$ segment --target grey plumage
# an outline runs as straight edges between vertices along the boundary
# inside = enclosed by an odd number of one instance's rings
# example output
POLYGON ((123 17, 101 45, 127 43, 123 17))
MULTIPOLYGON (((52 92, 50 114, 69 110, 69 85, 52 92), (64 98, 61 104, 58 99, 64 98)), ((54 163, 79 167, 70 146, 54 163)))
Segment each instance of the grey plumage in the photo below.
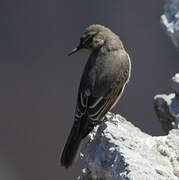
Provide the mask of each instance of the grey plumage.
POLYGON ((122 43, 119 37, 109 29, 103 26, 99 25, 92 25, 86 28, 81 37, 80 43, 78 47, 73 50, 70 55, 76 52, 81 49, 86 49, 90 51, 90 56, 85 67, 81 80, 78 92, 77 102, 75 114, 75 118, 74 123, 68 138, 61 157, 61 165, 67 168, 72 165, 82 139, 85 138, 94 127, 96 125, 100 123, 107 112, 112 109, 119 99, 123 91, 125 86, 129 79, 130 75, 131 68, 130 59, 124 48, 122 43))

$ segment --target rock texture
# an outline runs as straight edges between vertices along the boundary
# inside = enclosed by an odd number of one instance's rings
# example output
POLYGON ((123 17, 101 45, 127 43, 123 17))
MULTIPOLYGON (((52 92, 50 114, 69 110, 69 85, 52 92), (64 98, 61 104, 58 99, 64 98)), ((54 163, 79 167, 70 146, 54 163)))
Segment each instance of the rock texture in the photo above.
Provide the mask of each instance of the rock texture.
POLYGON ((179 130, 171 130, 168 136, 153 137, 143 132, 139 129, 123 118, 122 116, 109 113, 106 117, 108 121, 105 121, 90 134, 88 142, 84 146, 81 155, 82 158, 86 164, 86 167, 83 171, 82 175, 77 179, 82 180, 154 180, 152 179, 161 180, 179 180, 179 130))
POLYGON ((172 41, 174 45, 178 48, 179 48, 179 0, 167 0, 165 5, 164 6, 164 13, 161 17, 161 24, 164 29, 172 41))
POLYGON ((159 119, 166 134, 168 134, 169 130, 174 129, 179 129, 179 73, 178 73, 172 78, 171 83, 172 81, 172 85, 171 85, 174 91, 175 92, 168 95, 165 94, 157 95, 154 97, 154 107, 157 115, 159 119))

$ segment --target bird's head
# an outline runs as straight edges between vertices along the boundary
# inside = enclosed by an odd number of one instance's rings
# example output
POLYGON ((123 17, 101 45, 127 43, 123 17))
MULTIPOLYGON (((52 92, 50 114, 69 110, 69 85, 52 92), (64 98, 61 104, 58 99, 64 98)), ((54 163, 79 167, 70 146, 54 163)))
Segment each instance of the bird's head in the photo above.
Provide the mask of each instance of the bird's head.
POLYGON ((91 51, 91 52, 100 48, 104 45, 106 38, 106 32, 110 31, 109 29, 103 26, 99 25, 92 25, 88 27, 87 27, 83 33, 82 32, 82 36, 81 36, 79 45, 69 53, 69 55, 73 54, 82 49, 85 49, 91 51))

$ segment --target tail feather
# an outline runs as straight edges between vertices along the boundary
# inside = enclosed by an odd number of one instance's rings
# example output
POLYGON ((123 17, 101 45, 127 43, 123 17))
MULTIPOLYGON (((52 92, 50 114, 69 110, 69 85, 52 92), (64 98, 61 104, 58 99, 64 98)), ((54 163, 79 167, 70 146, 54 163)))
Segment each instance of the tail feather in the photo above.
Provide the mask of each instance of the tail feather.
POLYGON ((66 143, 61 156, 61 165, 67 168, 71 166, 77 154, 78 150, 79 147, 82 139, 78 128, 74 126, 72 128, 69 136, 66 143))
POLYGON ((79 147, 83 138, 84 138, 91 132, 94 127, 94 125, 90 120, 85 117, 84 117, 79 121, 75 121, 70 133, 69 137, 68 138, 62 153, 61 158, 61 165, 67 168, 71 166, 73 163, 76 156, 78 152, 79 147))

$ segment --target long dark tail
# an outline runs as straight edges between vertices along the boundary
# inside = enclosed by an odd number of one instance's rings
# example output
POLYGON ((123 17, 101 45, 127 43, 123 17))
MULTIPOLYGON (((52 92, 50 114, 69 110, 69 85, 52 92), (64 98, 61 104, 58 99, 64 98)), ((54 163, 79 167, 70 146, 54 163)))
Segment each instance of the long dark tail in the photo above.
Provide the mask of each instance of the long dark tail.
POLYGON ((76 156, 81 142, 83 138, 84 138, 91 132, 94 127, 94 125, 88 118, 84 116, 81 120, 75 121, 72 128, 69 136, 66 143, 61 156, 61 165, 67 168, 71 166, 72 165, 74 160, 76 156))
POLYGON ((80 129, 79 131, 79 126, 75 124, 74 124, 72 128, 69 136, 66 143, 61 156, 61 165, 67 168, 72 165, 73 162, 75 158, 82 139, 81 136, 80 129))

